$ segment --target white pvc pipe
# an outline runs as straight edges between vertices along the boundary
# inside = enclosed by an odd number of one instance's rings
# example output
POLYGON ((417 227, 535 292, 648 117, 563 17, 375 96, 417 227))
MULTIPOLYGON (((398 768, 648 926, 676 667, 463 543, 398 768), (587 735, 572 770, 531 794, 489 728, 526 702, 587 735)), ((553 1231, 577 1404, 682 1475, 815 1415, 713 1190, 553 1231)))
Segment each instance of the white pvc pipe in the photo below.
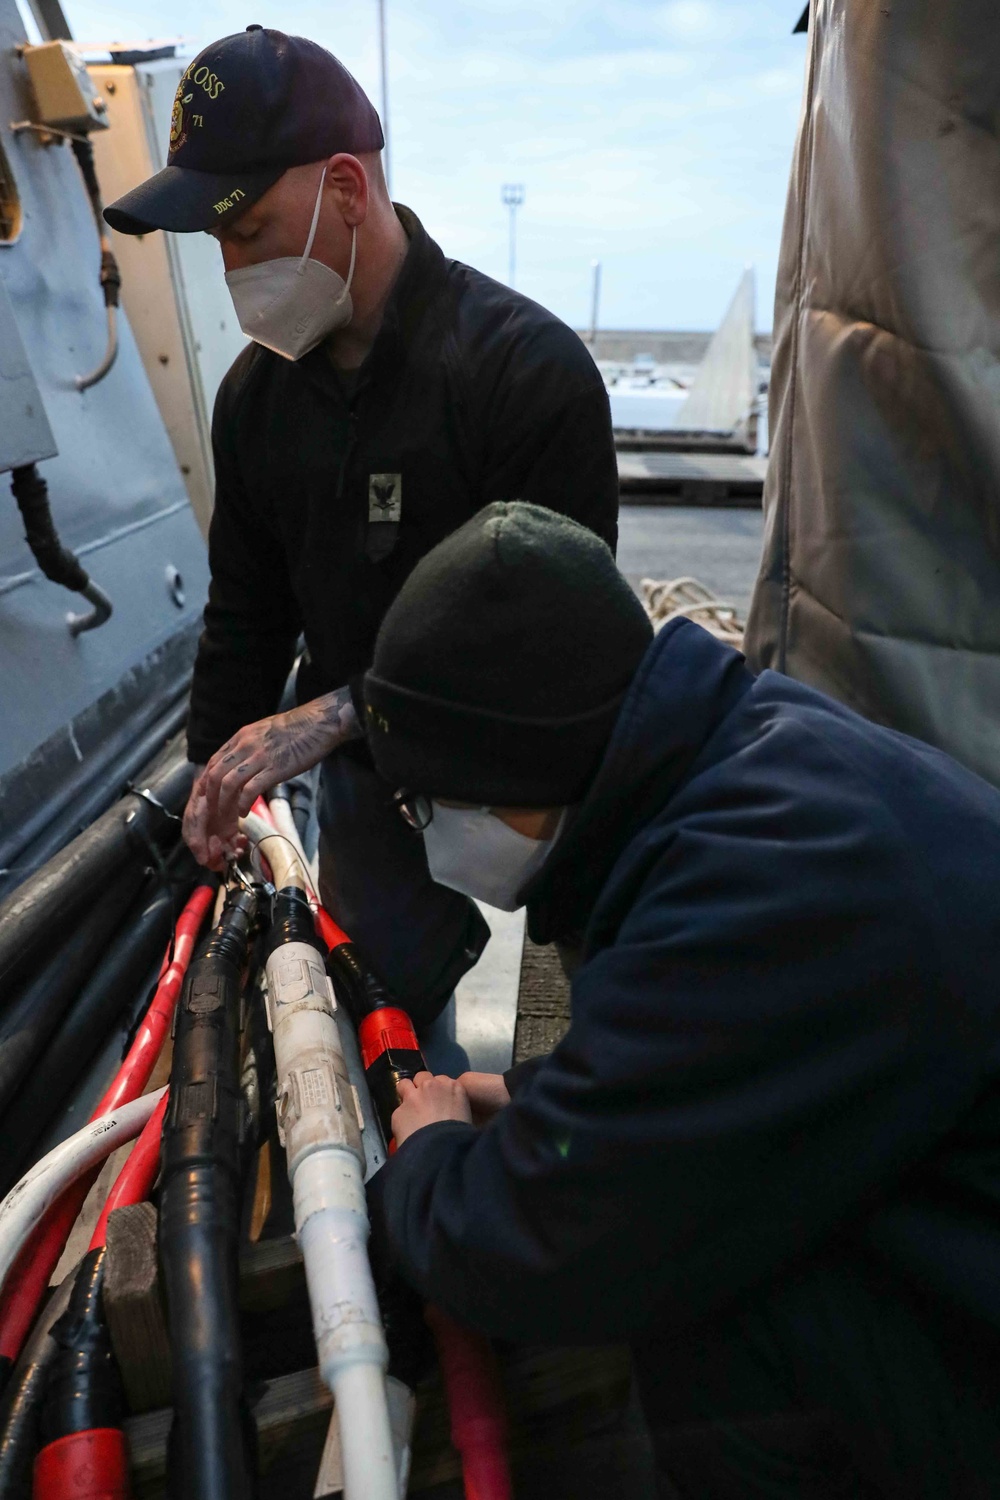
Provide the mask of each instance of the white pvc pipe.
MULTIPOLYGON (((363 1180, 365 1156, 357 1110, 341 1042, 333 991, 319 951, 311 943, 291 941, 274 948, 265 968, 267 1014, 276 1053, 278 1132, 285 1148, 293 1196, 296 1232, 303 1255, 321 1372, 334 1395, 344 1471, 344 1500, 399 1500, 385 1377, 388 1356, 367 1252, 368 1222, 363 1180)), ((250 814, 242 826, 270 865, 276 886, 306 888, 302 862, 291 841, 250 814)))
POLYGON ((21 1248, 44 1214, 64 1189, 95 1165, 103 1161, 119 1146, 138 1137, 166 1090, 161 1088, 92 1121, 47 1154, 17 1183, 0 1204, 0 1288, 5 1280, 21 1248))
POLYGON ((385 1375, 387 1352, 367 1254, 368 1220, 361 1169, 357 1158, 342 1152, 316 1152, 301 1162, 292 1182, 296 1230, 304 1261, 320 1371, 333 1394, 340 1437, 345 1500, 398 1500, 397 1473, 385 1375))

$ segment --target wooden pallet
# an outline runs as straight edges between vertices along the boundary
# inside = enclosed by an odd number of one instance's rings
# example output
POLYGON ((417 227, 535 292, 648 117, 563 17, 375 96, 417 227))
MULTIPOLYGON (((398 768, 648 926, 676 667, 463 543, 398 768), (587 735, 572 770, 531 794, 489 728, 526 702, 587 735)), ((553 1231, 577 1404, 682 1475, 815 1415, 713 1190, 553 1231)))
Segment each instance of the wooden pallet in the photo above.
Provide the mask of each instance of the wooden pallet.
MULTIPOLYGON (((240 1261, 240 1302, 248 1399, 257 1423, 262 1500, 311 1500, 333 1402, 314 1364, 303 1263, 293 1237, 248 1245, 240 1261)), ((110 1220, 104 1296, 112 1342, 132 1414, 126 1420, 135 1500, 157 1500, 166 1495, 166 1455, 170 1424, 170 1355, 157 1261, 155 1209, 146 1204, 117 1211, 110 1220)), ((558 1349, 514 1346, 497 1351, 510 1422, 512 1459, 528 1469, 541 1458, 556 1463, 568 1447, 587 1450, 621 1430, 630 1397, 630 1359, 622 1347, 558 1349)), ((459 1482, 460 1466, 449 1439, 445 1397, 436 1369, 418 1389, 410 1494, 444 1496, 459 1482)))

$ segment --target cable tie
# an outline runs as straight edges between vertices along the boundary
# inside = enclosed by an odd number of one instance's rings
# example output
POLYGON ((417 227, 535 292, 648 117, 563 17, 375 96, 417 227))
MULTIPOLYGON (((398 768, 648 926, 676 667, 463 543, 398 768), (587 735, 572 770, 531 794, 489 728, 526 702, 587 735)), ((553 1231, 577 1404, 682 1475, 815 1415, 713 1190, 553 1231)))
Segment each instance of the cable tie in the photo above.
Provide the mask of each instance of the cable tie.
POLYGON ((167 820, 182 825, 182 817, 169 811, 161 801, 147 788, 139 788, 131 782, 126 782, 126 791, 142 799, 162 814, 167 820))

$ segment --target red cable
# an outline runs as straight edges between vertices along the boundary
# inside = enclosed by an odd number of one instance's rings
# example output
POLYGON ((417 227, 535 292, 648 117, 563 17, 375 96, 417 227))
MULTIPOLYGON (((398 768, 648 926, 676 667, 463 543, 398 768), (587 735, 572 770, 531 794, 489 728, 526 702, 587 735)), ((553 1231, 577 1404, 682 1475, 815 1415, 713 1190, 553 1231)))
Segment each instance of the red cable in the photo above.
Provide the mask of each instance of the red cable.
MULTIPOLYGON (((318 893, 309 882, 306 893, 313 907, 314 917, 319 934, 329 951, 350 941, 348 936, 331 917, 320 902, 318 893)), ((250 810, 266 821, 279 837, 283 837, 277 828, 269 806, 262 796, 259 796, 250 810)), ((307 868, 305 872, 308 880, 309 873, 307 868)))
POLYGON ((124 1433, 118 1428, 104 1428, 69 1434, 45 1446, 35 1459, 32 1500, 130 1500, 131 1493, 128 1478, 128 1452, 124 1433))
POLYGON ((105 1246, 108 1217, 117 1208, 143 1202, 149 1197, 159 1170, 162 1125, 169 1099, 168 1091, 163 1096, 135 1143, 108 1195, 94 1230, 89 1249, 93 1250, 105 1246))
POLYGON ((461 1457, 466 1500, 512 1500, 512 1488, 506 1453, 507 1424, 495 1357, 489 1341, 483 1336, 457 1323, 439 1308, 428 1305, 424 1315, 434 1335, 447 1394, 452 1442, 461 1457))
POLYGON ((196 886, 177 922, 173 942, 173 956, 169 966, 164 969, 152 1001, 140 1025, 130 1048, 115 1079, 96 1107, 91 1119, 113 1111, 141 1094, 147 1085, 171 1025, 174 1009, 204 920, 214 901, 217 887, 213 883, 196 886))
MULTIPOLYGON (((121 1428, 108 1427, 69 1433, 43 1446, 34 1463, 32 1500, 130 1500, 128 1448, 121 1428)), ((116 1208, 146 1200, 153 1186, 159 1169, 161 1133, 169 1096, 165 1093, 137 1140, 109 1194, 94 1231, 89 1251, 105 1246, 108 1218, 116 1208)))
MULTIPOLYGON (((16 1361, 70 1233, 90 1189, 100 1172, 99 1165, 72 1184, 52 1205, 18 1255, 0 1294, 0 1356, 16 1361)), ((145 1088, 171 1024, 173 1011, 203 920, 215 897, 215 885, 198 885, 179 917, 174 936, 172 961, 165 967, 150 1006, 117 1076, 93 1112, 91 1120, 139 1096, 145 1088)))

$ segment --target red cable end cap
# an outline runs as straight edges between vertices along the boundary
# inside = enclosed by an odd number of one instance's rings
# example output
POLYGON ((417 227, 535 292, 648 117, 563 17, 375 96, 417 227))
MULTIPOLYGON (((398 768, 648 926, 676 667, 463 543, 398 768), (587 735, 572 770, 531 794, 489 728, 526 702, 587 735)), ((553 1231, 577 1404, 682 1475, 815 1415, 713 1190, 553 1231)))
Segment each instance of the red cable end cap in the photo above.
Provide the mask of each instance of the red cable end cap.
POLYGON ((116 1428, 102 1428, 68 1435, 49 1444, 38 1453, 34 1467, 33 1500, 132 1500, 129 1484, 128 1453, 124 1432, 116 1428))
POLYGON ((409 1017, 405 1011, 395 1007, 383 1006, 363 1017, 358 1029, 363 1065, 366 1070, 384 1052, 390 1049, 398 1049, 404 1051, 419 1051, 419 1043, 409 1017))

